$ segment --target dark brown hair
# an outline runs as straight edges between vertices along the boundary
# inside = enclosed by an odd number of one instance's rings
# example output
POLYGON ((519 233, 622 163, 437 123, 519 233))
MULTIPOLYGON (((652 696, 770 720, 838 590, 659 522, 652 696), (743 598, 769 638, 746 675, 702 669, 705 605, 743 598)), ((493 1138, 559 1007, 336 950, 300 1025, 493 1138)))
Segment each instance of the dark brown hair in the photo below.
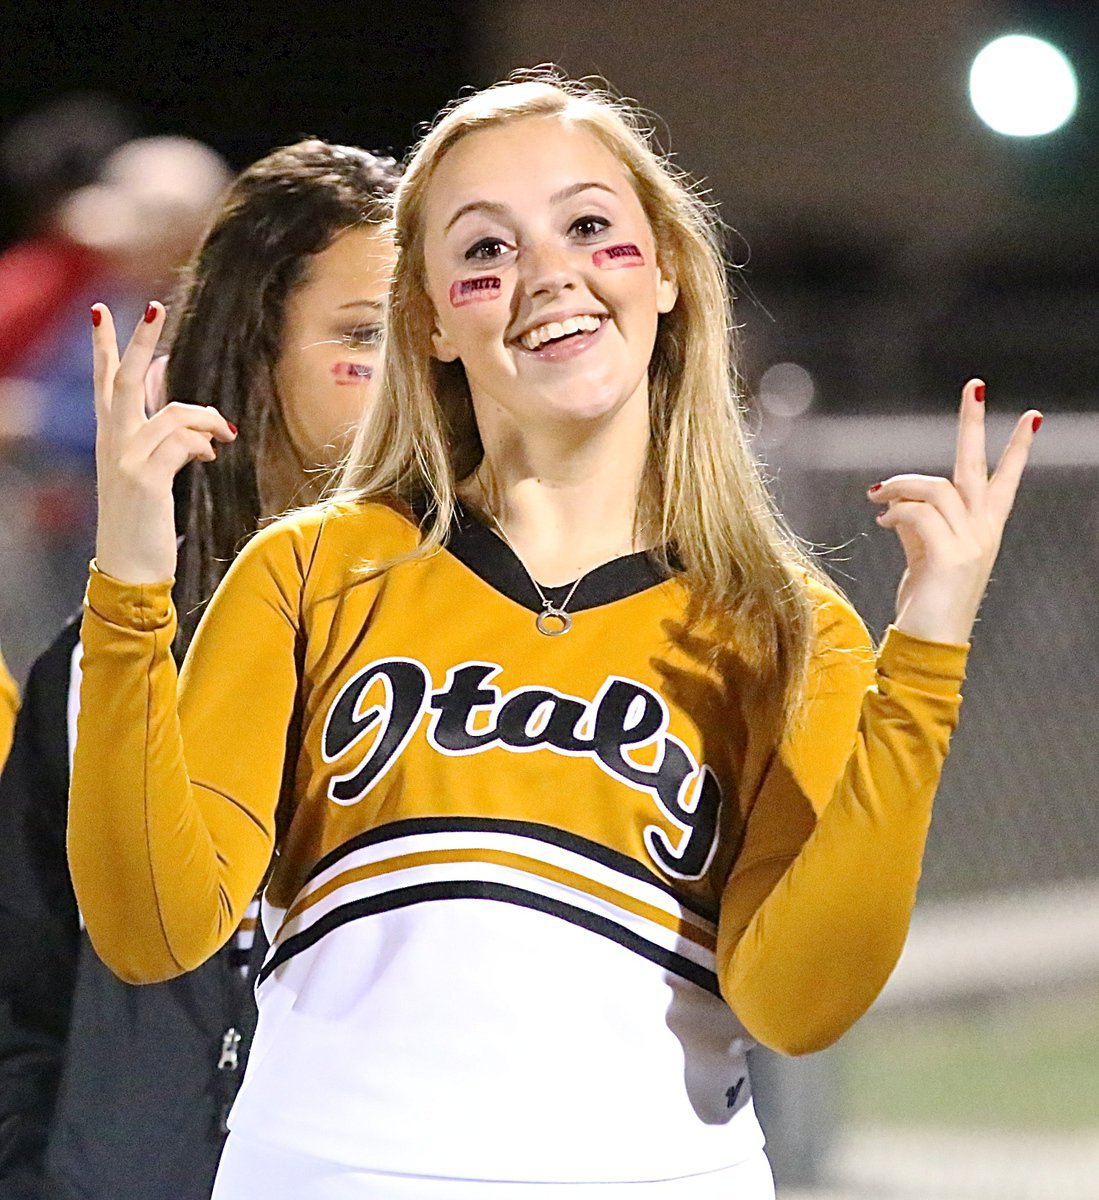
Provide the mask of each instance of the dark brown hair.
POLYGON ((166 393, 172 399, 215 407, 241 431, 233 444, 220 447, 216 463, 194 463, 177 481, 177 527, 183 535, 175 597, 180 620, 176 648, 181 655, 188 645, 204 606, 235 556, 266 515, 261 510, 261 477, 274 447, 287 442, 283 413, 275 384, 287 298, 306 277, 310 257, 324 251, 340 233, 361 223, 382 224, 390 215, 390 200, 400 174, 394 161, 356 148, 310 139, 278 149, 246 169, 230 187, 203 241, 185 269, 170 310, 166 393))

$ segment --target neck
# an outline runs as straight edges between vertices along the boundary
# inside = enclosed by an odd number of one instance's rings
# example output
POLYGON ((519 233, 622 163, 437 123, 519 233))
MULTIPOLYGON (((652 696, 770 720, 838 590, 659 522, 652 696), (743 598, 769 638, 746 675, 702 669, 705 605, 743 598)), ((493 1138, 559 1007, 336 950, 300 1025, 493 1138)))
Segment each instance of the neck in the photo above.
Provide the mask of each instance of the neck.
POLYGON ((291 509, 315 503, 319 498, 329 473, 319 466, 309 467, 293 441, 282 420, 276 419, 270 422, 257 461, 258 484, 261 515, 265 518, 273 517, 291 509))
POLYGON ((647 407, 634 406, 635 412, 621 412, 598 428, 578 436, 575 430, 518 431, 497 429, 484 439, 485 455, 475 474, 458 490, 461 497, 498 522, 508 542, 535 579, 549 587, 571 582, 603 563, 652 545, 637 524, 638 499, 647 455, 649 438, 647 407))

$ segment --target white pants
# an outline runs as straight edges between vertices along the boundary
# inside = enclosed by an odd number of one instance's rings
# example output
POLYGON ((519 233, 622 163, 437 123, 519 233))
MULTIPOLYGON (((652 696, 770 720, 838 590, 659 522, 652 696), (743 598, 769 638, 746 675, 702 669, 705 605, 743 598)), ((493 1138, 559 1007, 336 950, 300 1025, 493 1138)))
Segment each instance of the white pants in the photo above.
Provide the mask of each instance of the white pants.
POLYGON ((664 1181, 635 1183, 588 1183, 568 1184, 492 1182, 382 1173, 327 1162, 232 1133, 228 1136, 211 1200, 775 1200, 773 1177, 763 1150, 736 1166, 715 1172, 664 1181))

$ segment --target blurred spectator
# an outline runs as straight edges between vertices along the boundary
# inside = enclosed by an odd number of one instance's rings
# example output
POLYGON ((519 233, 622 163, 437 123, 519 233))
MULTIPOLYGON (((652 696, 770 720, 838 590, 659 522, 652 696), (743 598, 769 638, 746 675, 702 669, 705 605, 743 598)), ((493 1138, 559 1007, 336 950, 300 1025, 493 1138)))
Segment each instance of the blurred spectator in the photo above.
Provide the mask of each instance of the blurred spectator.
POLYGON ((152 137, 127 142, 108 157, 97 180, 69 194, 58 206, 54 222, 69 244, 87 256, 88 269, 65 297, 57 297, 46 328, 21 350, 18 372, 24 410, 22 434, 38 444, 52 466, 57 458, 83 460, 90 468, 94 437, 88 307, 95 300, 107 301, 122 327, 135 322, 149 299, 168 293, 175 273, 201 237, 213 208, 229 180, 228 167, 217 154, 200 143, 184 137, 152 137))
POLYGON ((7 669, 1 652, 0 655, 0 771, 10 749, 15 718, 18 710, 18 692, 15 683, 7 669))
MULTIPOLYGON (((0 378, 0 444, 17 453, 36 485, 31 518, 47 564, 45 586, 58 591, 67 607, 76 601, 91 542, 94 513, 94 415, 89 307, 96 300, 108 302, 121 328, 135 325, 149 300, 169 293, 176 273, 200 239, 216 203, 231 178, 226 164, 214 151, 194 140, 181 137, 151 137, 127 141, 107 155, 94 179, 56 200, 40 240, 12 248, 0 262, 0 328, 6 325, 5 305, 18 312, 25 331, 18 345, 8 347, 6 378, 0 378), (13 276, 25 289, 5 288, 4 261, 14 261, 13 276), (54 263, 52 275, 42 264, 54 263)), ((0 343, 0 368, 6 360, 0 343)))
POLYGON ((21 362, 44 330, 50 326, 56 307, 80 288, 97 268, 95 251, 71 240, 57 217, 65 201, 74 191, 97 180, 106 158, 134 135, 131 121, 118 103, 97 94, 79 93, 52 102, 14 122, 0 140, 0 182, 5 198, 5 209, 13 213, 19 240, 0 256, 0 378, 18 374, 21 362))

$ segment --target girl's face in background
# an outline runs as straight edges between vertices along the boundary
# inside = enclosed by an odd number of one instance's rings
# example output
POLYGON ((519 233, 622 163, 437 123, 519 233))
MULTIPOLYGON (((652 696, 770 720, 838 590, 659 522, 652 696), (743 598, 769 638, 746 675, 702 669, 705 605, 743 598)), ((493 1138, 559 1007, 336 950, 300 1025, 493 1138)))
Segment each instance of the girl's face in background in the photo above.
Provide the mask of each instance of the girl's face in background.
POLYGON ((467 135, 446 154, 433 175, 426 194, 424 251, 428 291, 436 313, 435 352, 440 359, 462 361, 480 421, 490 413, 519 428, 545 423, 573 426, 610 419, 627 405, 647 405, 647 376, 659 314, 672 308, 678 291, 661 270, 650 224, 625 168, 601 141, 582 127, 556 117, 532 117, 467 135))
POLYGON ((362 225, 342 233, 326 249, 310 258, 305 278, 288 296, 284 318, 281 350, 276 370, 276 383, 286 425, 295 448, 308 465, 333 465, 341 456, 380 380, 382 316, 394 260, 393 240, 376 225, 362 225))

